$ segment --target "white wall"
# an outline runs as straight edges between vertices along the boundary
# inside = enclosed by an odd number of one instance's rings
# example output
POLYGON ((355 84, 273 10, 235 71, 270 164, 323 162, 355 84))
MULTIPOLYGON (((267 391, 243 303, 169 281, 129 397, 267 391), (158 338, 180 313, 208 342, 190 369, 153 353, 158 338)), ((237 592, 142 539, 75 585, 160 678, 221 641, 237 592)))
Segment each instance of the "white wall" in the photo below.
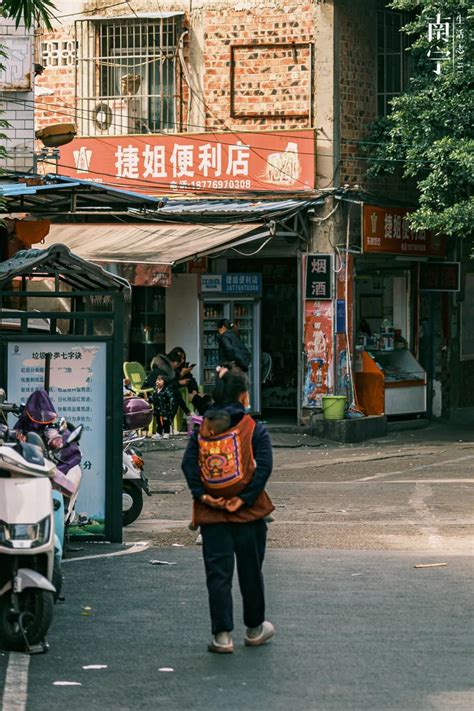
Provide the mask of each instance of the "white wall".
POLYGON ((199 323, 198 276, 194 274, 175 274, 173 278, 172 286, 166 289, 166 352, 177 346, 181 347, 185 350, 188 362, 197 364, 194 373, 197 378, 200 371, 199 354, 199 323))
POLYGON ((17 30, 12 20, 0 18, 0 43, 8 56, 0 59, 0 63, 6 68, 0 72, 0 84, 3 90, 0 91, 0 118, 9 122, 10 126, 0 131, 7 136, 2 142, 5 146, 8 153, 6 160, 2 160, 2 167, 18 171, 30 171, 33 167, 34 134, 33 55, 33 31, 27 31, 22 25, 17 30))

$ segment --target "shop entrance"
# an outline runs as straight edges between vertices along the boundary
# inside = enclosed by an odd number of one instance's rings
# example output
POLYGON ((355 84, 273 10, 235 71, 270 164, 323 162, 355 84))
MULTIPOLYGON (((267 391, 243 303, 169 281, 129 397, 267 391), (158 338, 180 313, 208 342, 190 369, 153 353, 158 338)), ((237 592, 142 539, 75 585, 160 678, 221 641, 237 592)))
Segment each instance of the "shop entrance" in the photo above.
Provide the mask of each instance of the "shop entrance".
POLYGON ((296 421, 297 409, 298 350, 298 302, 297 279, 297 258, 273 257, 275 258, 228 259, 227 272, 257 272, 262 274, 261 335, 260 341, 261 353, 262 413, 264 418, 272 421, 291 422, 296 421))
POLYGON ((425 414, 427 410, 427 373, 417 360, 419 336, 419 307, 417 277, 417 267, 410 264, 391 265, 367 258, 358 260, 356 272, 355 316, 356 356, 355 379, 358 402, 366 415, 409 416, 425 414))

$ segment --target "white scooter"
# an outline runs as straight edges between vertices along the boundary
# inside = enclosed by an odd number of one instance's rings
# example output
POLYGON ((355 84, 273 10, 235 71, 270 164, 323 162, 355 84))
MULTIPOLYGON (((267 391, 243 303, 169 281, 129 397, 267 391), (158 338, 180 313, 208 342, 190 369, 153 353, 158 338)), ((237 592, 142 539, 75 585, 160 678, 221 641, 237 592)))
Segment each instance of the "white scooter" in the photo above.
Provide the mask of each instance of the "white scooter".
POLYGON ((144 474, 144 461, 140 452, 135 445, 143 441, 146 437, 137 436, 136 432, 125 432, 123 442, 123 464, 122 503, 123 525, 126 526, 132 523, 137 519, 141 512, 143 507, 143 490, 149 496, 151 496, 148 481, 144 474))
POLYGON ((30 432, 24 442, 9 443, 0 438, 0 639, 10 650, 36 652, 48 651, 45 636, 52 622, 55 588, 52 582, 53 575, 55 539, 54 518, 51 479, 56 471, 55 464, 44 457, 40 437, 30 432))

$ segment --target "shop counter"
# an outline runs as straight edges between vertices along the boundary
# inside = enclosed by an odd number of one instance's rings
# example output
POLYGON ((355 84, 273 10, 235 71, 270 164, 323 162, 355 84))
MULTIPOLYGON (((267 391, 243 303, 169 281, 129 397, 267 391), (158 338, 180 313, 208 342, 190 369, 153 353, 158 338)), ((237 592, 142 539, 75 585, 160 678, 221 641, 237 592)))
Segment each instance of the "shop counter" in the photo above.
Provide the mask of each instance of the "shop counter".
POLYGON ((358 403, 366 415, 396 415, 425 413, 427 408, 427 374, 409 350, 395 350, 393 351, 367 351, 358 352, 356 356, 355 380, 358 403))

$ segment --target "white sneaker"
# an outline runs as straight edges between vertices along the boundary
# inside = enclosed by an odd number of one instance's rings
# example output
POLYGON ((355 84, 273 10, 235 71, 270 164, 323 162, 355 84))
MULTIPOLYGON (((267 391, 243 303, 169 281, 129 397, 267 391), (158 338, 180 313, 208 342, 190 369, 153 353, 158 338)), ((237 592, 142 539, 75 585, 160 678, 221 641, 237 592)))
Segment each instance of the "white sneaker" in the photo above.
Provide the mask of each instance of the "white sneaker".
POLYGON ((220 632, 214 635, 211 642, 208 646, 208 651, 211 652, 225 654, 229 654, 234 651, 234 647, 230 632, 225 632, 220 632))
POLYGON ((275 633, 275 629, 272 623, 268 621, 264 621, 261 625, 255 628, 247 628, 245 638, 245 646, 259 646, 264 644, 272 638, 275 633))
POLYGON ((170 438, 170 434, 168 433, 164 433, 163 435, 163 439, 168 439, 170 438))
POLYGON ((154 433, 156 434, 152 435, 151 439, 157 441, 162 439, 162 435, 158 433, 154 433))

